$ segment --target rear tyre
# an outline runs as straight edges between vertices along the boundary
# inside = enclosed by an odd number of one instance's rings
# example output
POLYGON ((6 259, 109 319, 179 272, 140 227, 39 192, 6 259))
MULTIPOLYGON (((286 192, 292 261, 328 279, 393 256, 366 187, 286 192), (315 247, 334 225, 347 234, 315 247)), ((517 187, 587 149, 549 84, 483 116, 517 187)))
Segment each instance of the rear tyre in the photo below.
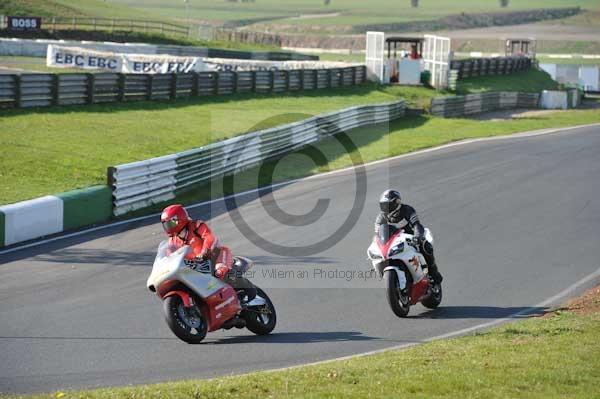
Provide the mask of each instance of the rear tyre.
POLYGON ((182 300, 179 295, 173 295, 166 298, 163 302, 163 309, 167 324, 173 333, 180 339, 188 343, 193 344, 200 343, 205 337, 207 332, 208 324, 202 312, 195 306, 188 308, 185 307, 182 300))
POLYGON ((243 311, 242 315, 246 322, 246 327, 252 332, 257 335, 267 335, 275 328, 276 322, 276 313, 275 308, 267 294, 260 288, 256 287, 257 291, 257 295, 264 299, 266 303, 265 305, 253 307, 247 309, 243 311))
MULTIPOLYGON (((397 274, 396 270, 387 270, 384 274, 386 285, 386 298, 393 312, 399 317, 405 317, 408 315, 410 308, 409 298, 407 294, 401 292, 398 282, 397 274)), ((410 291, 407 286, 406 292, 410 291)))
POLYGON ((441 304, 442 300, 442 288, 441 284, 435 284, 430 287, 430 292, 421 302, 424 306, 430 309, 435 309, 441 304))

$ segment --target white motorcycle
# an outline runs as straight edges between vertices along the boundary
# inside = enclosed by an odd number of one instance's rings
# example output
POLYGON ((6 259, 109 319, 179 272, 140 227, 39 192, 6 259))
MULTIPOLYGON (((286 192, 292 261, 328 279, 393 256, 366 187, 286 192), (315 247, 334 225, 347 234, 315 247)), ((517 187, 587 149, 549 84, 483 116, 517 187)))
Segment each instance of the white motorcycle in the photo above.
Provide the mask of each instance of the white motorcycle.
MULTIPOLYGON (((199 343, 204 339, 208 331, 214 331, 218 329, 245 328, 258 335, 270 334, 276 324, 276 313, 272 302, 263 290, 256 286, 256 297, 249 299, 244 289, 235 289, 230 285, 213 276, 210 261, 198 264, 186 261, 185 257, 191 249, 186 245, 171 253, 167 240, 159 245, 152 271, 147 281, 147 288, 163 301, 163 308, 167 324, 175 335, 182 340, 189 343, 199 343)), ((241 257, 235 257, 232 272, 243 276, 254 264, 248 259, 241 257)))
MULTIPOLYGON (((383 276, 386 284, 386 294, 388 302, 393 312, 399 317, 406 317, 410 311, 410 306, 420 302, 426 307, 433 309, 439 306, 442 300, 442 289, 441 284, 435 284, 433 280, 429 275, 427 266, 424 256, 419 252, 418 244, 411 234, 407 234, 402 230, 390 225, 382 225, 374 237, 367 251, 368 257, 379 276, 383 276)), ((425 239, 433 244, 433 238, 429 229, 425 229, 425 239)))

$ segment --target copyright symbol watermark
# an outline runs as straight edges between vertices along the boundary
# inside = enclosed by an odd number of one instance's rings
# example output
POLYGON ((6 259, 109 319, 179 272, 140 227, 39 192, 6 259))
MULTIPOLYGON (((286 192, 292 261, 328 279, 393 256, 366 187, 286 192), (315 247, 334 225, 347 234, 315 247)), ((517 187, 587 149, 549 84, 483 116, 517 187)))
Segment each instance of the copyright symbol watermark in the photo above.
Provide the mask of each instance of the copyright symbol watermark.
MULTIPOLYGON (((331 226, 331 231, 325 237, 308 244, 291 245, 266 238, 260 231, 263 226, 251 226, 245 219, 240 209, 243 205, 237 196, 232 195, 235 191, 236 173, 223 177, 223 191, 226 196, 225 205, 236 228, 253 244, 267 253, 282 256, 311 256, 322 252, 332 247, 344 239, 357 223, 364 208, 367 196, 367 175, 359 149, 347 132, 340 128, 339 124, 317 119, 318 133, 322 139, 335 140, 337 146, 341 146, 344 155, 349 157, 353 166, 354 184, 352 203, 341 224, 336 223, 337 227, 331 226)), ((275 157, 262 163, 258 170, 256 187, 260 187, 258 197, 262 207, 268 216, 282 226, 292 229, 316 225, 339 199, 323 197, 323 193, 314 191, 314 206, 307 212, 300 214, 290 213, 277 203, 273 194, 273 187, 275 171, 282 158, 283 154, 279 157, 275 157)), ((317 145, 307 144, 298 152, 310 158, 315 165, 326 166, 329 162, 327 155, 317 145)), ((241 140, 227 155, 226 164, 233 167, 241 163, 246 143, 241 140)), ((351 198, 344 198, 345 203, 349 204, 351 198)), ((266 149, 261 149, 261 153, 266 153, 266 149)), ((278 118, 286 117, 279 114, 278 118)), ((273 145, 271 140, 268 145, 273 145)))

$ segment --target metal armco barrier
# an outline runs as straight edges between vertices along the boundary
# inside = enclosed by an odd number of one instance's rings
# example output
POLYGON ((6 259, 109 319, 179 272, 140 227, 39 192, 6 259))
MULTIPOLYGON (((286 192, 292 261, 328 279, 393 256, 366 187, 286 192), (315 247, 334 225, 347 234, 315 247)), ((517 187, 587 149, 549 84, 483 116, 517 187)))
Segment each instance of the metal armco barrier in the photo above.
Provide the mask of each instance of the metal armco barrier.
POLYGON ((510 74, 514 72, 531 69, 534 63, 532 59, 527 57, 496 57, 494 58, 475 58, 460 60, 453 60, 450 65, 449 87, 454 90, 456 89, 456 82, 462 79, 481 76, 492 75, 510 74))
POLYGON ((447 117, 453 117, 497 110, 501 109, 520 108, 537 108, 540 95, 536 93, 504 92, 490 92, 492 93, 473 94, 462 96, 458 96, 440 97, 432 99, 430 113, 433 115, 447 117))
POLYGON ((257 164, 265 160, 286 154, 327 137, 356 128, 390 121, 403 116, 405 111, 405 101, 401 100, 392 103, 354 107, 313 117, 302 121, 251 133, 183 152, 142 161, 120 165, 108 168, 108 184, 113 190, 113 212, 116 216, 174 198, 176 193, 219 176, 229 175, 257 164))
POLYGON ((223 95, 246 92, 271 93, 332 88, 357 85, 365 82, 366 74, 364 65, 344 68, 233 72, 205 72, 182 74, 149 75, 110 73, 0 75, 0 108, 43 107, 47 106, 132 101, 173 99, 213 95, 223 95))

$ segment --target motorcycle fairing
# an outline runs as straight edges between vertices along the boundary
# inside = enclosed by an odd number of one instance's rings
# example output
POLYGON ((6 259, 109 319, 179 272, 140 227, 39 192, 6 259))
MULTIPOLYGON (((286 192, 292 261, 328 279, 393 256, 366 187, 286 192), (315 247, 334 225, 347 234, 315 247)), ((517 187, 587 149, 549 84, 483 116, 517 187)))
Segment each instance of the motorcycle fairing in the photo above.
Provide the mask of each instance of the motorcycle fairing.
POLYGON ((234 288, 228 285, 226 285, 219 289, 216 293, 204 298, 205 304, 203 307, 203 311, 205 314, 209 326, 208 331, 213 331, 221 328, 224 322, 235 316, 241 309, 240 303, 236 292, 234 288))

